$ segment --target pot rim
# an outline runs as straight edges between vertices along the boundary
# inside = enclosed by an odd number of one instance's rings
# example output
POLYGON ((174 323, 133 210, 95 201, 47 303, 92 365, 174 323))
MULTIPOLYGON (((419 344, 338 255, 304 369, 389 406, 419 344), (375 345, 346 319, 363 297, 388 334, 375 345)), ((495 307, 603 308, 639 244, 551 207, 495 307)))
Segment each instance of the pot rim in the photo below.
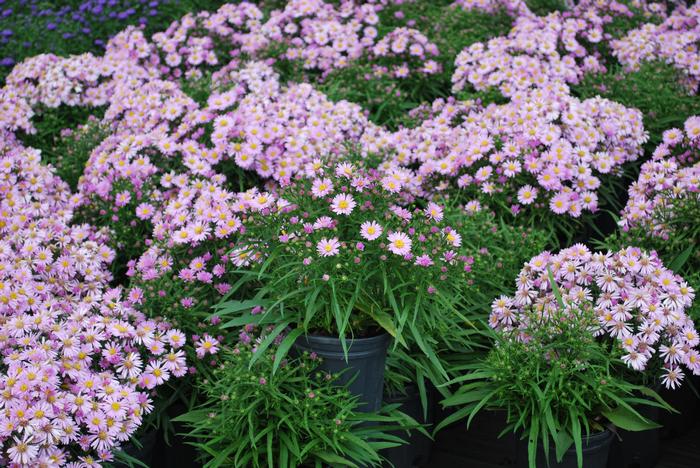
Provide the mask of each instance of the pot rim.
MULTIPOLYGON (((316 352, 319 355, 328 358, 346 360, 346 353, 344 352, 340 338, 315 335, 300 335, 294 344, 297 349, 316 352)), ((355 359, 367 357, 379 353, 385 353, 388 348, 390 341, 390 335, 386 333, 377 336, 364 338, 346 339, 347 347, 347 358, 351 357, 355 359)))

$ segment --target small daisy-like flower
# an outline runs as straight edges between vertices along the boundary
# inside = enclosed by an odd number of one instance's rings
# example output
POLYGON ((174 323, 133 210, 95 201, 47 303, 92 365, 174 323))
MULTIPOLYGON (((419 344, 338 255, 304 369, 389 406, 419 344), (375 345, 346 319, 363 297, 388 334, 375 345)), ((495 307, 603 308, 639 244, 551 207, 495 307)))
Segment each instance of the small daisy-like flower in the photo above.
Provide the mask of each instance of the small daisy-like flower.
POLYGON ((312 194, 317 197, 321 197, 325 196, 329 194, 333 191, 333 185, 329 178, 324 178, 322 179, 318 179, 313 182, 312 187, 312 194))
POLYGON ((455 231, 451 229, 446 229, 445 232, 445 238, 452 246, 457 247, 461 246, 462 239, 460 234, 459 234, 455 231))
POLYGON ((389 244, 388 247, 389 251, 397 255, 405 255, 411 252, 412 241, 411 238, 405 234, 401 232, 393 232, 388 235, 389 244))
POLYGON ((147 203, 141 203, 136 209, 136 215, 139 219, 144 220, 150 219, 154 213, 154 207, 147 203))
POLYGON ((537 197, 538 193, 537 189, 536 189, 529 185, 526 185, 518 190, 517 198, 520 203, 524 205, 528 205, 534 202, 537 197))
POLYGON ((367 240, 371 241, 376 239, 380 237, 383 232, 383 228, 377 222, 373 221, 366 221, 360 226, 361 236, 367 240))
POLYGON ((334 197, 331 203, 331 208, 333 212, 339 215, 347 215, 351 214, 356 205, 356 203, 352 196, 348 194, 339 194, 334 197))
POLYGON ((430 219, 436 222, 440 222, 443 218, 443 209, 437 204, 431 201, 425 209, 425 215, 430 219))
POLYGON ((205 334, 201 339, 196 342, 196 353, 199 358, 203 357, 207 354, 216 354, 219 350, 218 346, 219 344, 218 340, 214 338, 207 334, 205 334))
POLYGON ((340 244, 337 238, 327 239, 323 238, 317 244, 317 251, 322 257, 334 256, 339 253, 340 244))
POLYGON ((667 369, 665 374, 662 377, 662 382, 667 388, 674 389, 679 386, 680 386, 683 380, 684 376, 683 372, 677 366, 672 366, 671 368, 667 369))

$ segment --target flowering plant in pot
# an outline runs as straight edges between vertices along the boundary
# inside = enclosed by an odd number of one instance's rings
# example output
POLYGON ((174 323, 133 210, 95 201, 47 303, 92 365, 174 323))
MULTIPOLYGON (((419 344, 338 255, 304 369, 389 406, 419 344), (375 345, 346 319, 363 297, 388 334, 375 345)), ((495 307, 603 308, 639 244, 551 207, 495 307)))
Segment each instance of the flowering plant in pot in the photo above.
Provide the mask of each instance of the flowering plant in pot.
POLYGON ((402 439, 387 432, 401 428, 420 428, 416 421, 395 409, 399 405, 388 405, 379 412, 369 414, 359 412, 359 400, 350 394, 346 387, 337 385, 337 375, 317 370, 321 357, 313 353, 305 353, 293 358, 285 358, 275 371, 275 356, 284 335, 279 335, 271 346, 262 351, 263 356, 251 365, 251 358, 259 352, 260 344, 266 340, 274 326, 257 327, 249 325, 241 329, 238 342, 232 347, 224 347, 221 352, 221 363, 207 379, 199 382, 206 399, 200 406, 176 419, 191 428, 190 435, 195 441, 206 467, 231 466, 271 467, 324 466, 379 466, 382 460, 379 450, 401 445, 402 439), (364 424, 367 420, 375 422, 370 426, 364 424))
POLYGON ((0 385, 3 401, 1 442, 3 462, 16 466, 33 466, 82 464, 90 467, 114 460, 115 454, 144 424, 146 415, 153 410, 152 395, 172 376, 182 375, 186 368, 180 348, 185 344, 184 335, 165 321, 150 319, 138 309, 138 305, 119 287, 112 287, 109 266, 116 254, 109 246, 106 232, 87 225, 72 225, 74 201, 67 184, 55 176, 52 169, 39 163, 40 155, 37 150, 18 147, 0 153, 0 347, 3 360, 0 369, 0 385))
POLYGON ((376 352, 377 360, 362 358, 367 371, 374 370, 353 383, 371 386, 364 389, 355 388, 375 410, 380 402, 385 355, 390 335, 399 345, 406 345, 408 337, 438 370, 442 367, 433 350, 437 340, 426 330, 448 317, 462 328, 469 322, 456 311, 455 303, 462 294, 473 259, 461 253, 461 235, 445 221, 444 209, 433 202, 418 208, 412 197, 401 190, 406 181, 404 171, 383 175, 350 162, 330 164, 317 160, 305 168, 306 177, 295 179, 282 186, 277 194, 259 193, 253 200, 243 222, 243 231, 235 255, 251 258, 251 269, 238 284, 250 279, 260 284, 253 300, 222 302, 216 311, 223 319, 231 318, 224 326, 239 326, 249 323, 276 325, 261 349, 265 349, 273 339, 289 326, 294 328, 282 342, 276 361, 278 365, 292 345, 320 352, 319 346, 327 348, 326 363, 331 353, 341 368, 354 351, 366 353, 376 352))
POLYGON ((608 345, 596 338, 595 333, 600 327, 593 306, 567 301, 554 285, 555 297, 553 302, 539 303, 522 311, 517 326, 503 327, 495 331, 493 348, 486 357, 463 367, 467 373, 452 382, 463 384, 454 394, 443 401, 443 406, 460 407, 438 425, 437 430, 465 417, 469 424, 481 409, 504 410, 506 414, 506 426, 502 433, 512 430, 521 433, 528 443, 521 444, 517 458, 520 466, 546 466, 569 467, 582 466, 605 467, 612 433, 607 429, 611 423, 629 430, 641 430, 656 426, 637 412, 633 405, 666 406, 657 394, 647 387, 628 382, 615 370, 620 361, 611 354, 608 345))
POLYGON ((620 188, 620 178, 627 162, 635 161, 642 153, 642 144, 647 141, 640 112, 615 102, 599 98, 581 100, 571 95, 565 87, 553 86, 546 88, 517 92, 508 103, 483 106, 473 101, 458 103, 448 100, 436 100, 431 109, 431 115, 415 128, 401 129, 393 134, 386 145, 396 166, 417 167, 416 180, 427 193, 442 195, 472 206, 487 205, 514 224, 545 227, 550 231, 564 234, 571 240, 580 229, 582 223, 589 223, 596 212, 610 203, 620 188))
MULTIPOLYGON (((636 245, 647 250, 655 250, 660 258, 674 271, 681 275, 694 290, 700 289, 700 252, 697 247, 700 240, 700 228, 696 221, 700 216, 700 117, 695 116, 687 119, 683 127, 669 129, 663 132, 661 144, 654 150, 652 159, 643 164, 638 180, 629 187, 629 199, 619 219, 620 232, 606 238, 600 243, 606 248, 614 249, 622 245, 636 245)), ((679 410, 679 414, 661 413, 660 417, 664 427, 660 436, 682 433, 693 427, 697 418, 695 409, 700 405, 696 389, 700 380, 700 375, 695 375, 694 385, 687 385, 680 391, 662 389, 660 393, 670 404, 679 410)), ((700 318, 700 304, 696 301, 685 311, 695 322, 700 318)))
MULTIPOLYGON (((656 393, 649 389, 659 381, 668 388, 677 388, 684 378, 683 368, 695 374, 700 373, 697 347, 699 340, 692 321, 686 313, 692 302, 694 291, 683 279, 666 268, 656 254, 629 247, 616 252, 593 253, 584 246, 576 245, 555 254, 545 252, 535 257, 525 265, 517 280, 517 291, 514 297, 502 296, 493 302, 490 325, 503 334, 524 343, 532 342, 533 328, 542 320, 570 310, 581 310, 594 315, 595 321, 587 329, 595 344, 606 352, 610 361, 608 371, 619 383, 619 388, 656 398, 656 393)), ((620 428, 627 429, 628 418, 617 418, 618 409, 612 408, 602 414, 620 428)), ((615 395, 616 407, 629 411, 632 403, 643 405, 644 399, 628 400, 615 395)))
POLYGON ((494 300, 490 322, 493 327, 501 330, 516 329, 527 323, 526 312, 533 307, 547 311, 557 305, 556 294, 560 294, 565 304, 591 308, 597 317, 598 327, 593 331, 598 340, 608 344, 612 353, 620 358, 627 368, 635 371, 641 382, 660 379, 667 388, 677 388, 684 378, 683 368, 694 374, 700 374, 700 361, 697 348, 700 339, 692 321, 686 312, 693 302, 694 291, 683 278, 666 268, 655 252, 648 253, 638 248, 628 247, 615 252, 592 252, 586 247, 579 244, 555 254, 543 252, 525 265, 517 280, 517 291, 514 297, 503 296, 494 300))

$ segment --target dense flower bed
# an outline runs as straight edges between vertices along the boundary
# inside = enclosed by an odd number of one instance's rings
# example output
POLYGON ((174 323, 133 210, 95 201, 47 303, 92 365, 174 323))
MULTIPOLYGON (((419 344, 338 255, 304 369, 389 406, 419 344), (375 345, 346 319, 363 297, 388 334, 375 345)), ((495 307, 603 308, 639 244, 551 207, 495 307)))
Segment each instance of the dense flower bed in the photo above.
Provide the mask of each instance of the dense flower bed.
MULTIPOLYGON (((448 395, 447 382, 465 369, 458 358, 491 345, 487 324, 522 343, 561 331, 543 322, 565 318, 586 334, 619 380, 629 379, 627 367, 676 389, 689 374, 700 375, 699 339, 692 316, 697 260, 687 248, 699 239, 690 221, 698 211, 700 116, 688 116, 682 128, 666 128, 659 146, 649 152, 648 116, 628 104, 581 95, 581 82, 621 65, 633 71, 645 60, 664 59, 683 72, 685 86, 696 93, 698 4, 668 11, 656 3, 583 1, 565 10, 538 15, 523 1, 460 1, 440 7, 419 2, 291 0, 282 6, 244 2, 186 14, 154 34, 142 26, 128 26, 105 42, 104 51, 62 56, 43 52, 14 65, 0 90, 0 410, 0 462, 16 466, 97 466, 114 460, 122 447, 180 394, 192 406, 184 417, 202 454, 234 447, 219 463, 265 465, 274 457, 298 461, 380 463, 379 447, 398 443, 394 437, 359 425, 358 401, 345 390, 331 391, 339 377, 314 370, 323 361, 317 355, 287 356, 299 336, 313 332, 349 340, 384 332, 392 336, 391 365, 396 381, 430 381, 448 395), (513 24, 508 34, 476 43, 450 30, 424 28, 425 16, 406 14, 425 8, 504 15, 513 24), (282 406, 300 403, 299 413, 314 420, 299 434, 286 424, 270 424, 265 433, 267 452, 242 453, 252 435, 222 425, 219 414, 257 407, 271 418, 286 419, 282 406), (604 215, 617 212, 624 246, 599 254, 571 241, 570 223, 577 223, 576 239, 605 243, 604 215), (361 83, 376 81, 387 94, 361 96, 354 102, 337 98, 343 72, 361 83), (388 125, 380 119, 384 97, 405 115, 388 125), (59 160, 75 158, 79 173, 61 178, 59 160), (638 179, 623 191, 609 189, 629 182, 635 161, 642 166, 638 179), (637 247, 659 238, 672 241, 654 251, 637 247), (230 446, 210 435, 222 432, 237 438, 230 446), (245 370, 246 385, 226 365, 245 370), (270 397, 269 404, 256 399, 260 388, 270 397), (315 447, 308 456, 294 447, 315 447)), ((72 19, 78 22, 127 2, 84 2, 72 19)), ((392 411, 367 417, 415 430, 415 421, 392 411)), ((160 2, 136 2, 156 17, 160 2)), ((136 16, 135 7, 114 15, 136 16)))

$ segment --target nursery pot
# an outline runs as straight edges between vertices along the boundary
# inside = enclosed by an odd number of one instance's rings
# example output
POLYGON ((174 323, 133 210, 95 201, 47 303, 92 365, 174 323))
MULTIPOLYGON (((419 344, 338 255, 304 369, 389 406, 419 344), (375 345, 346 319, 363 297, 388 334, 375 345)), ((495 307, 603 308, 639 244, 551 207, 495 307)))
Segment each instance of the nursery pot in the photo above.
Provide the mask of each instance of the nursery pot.
POLYGON ((678 413, 667 411, 660 411, 660 418, 659 423, 663 426, 660 430, 662 439, 668 439, 681 436, 685 434, 691 430, 697 422, 697 413, 700 400, 692 387, 691 382, 687 382, 676 389, 670 389, 662 388, 659 393, 662 398, 672 407, 678 411, 678 413))
MULTIPOLYGON (((618 429, 610 449, 610 454, 608 464, 608 468, 654 468, 659 458, 660 438, 660 429, 652 429, 644 431, 629 431, 618 429)), ((656 407, 645 406, 636 409, 641 415, 653 421, 659 421, 659 409, 656 407)))
MULTIPOLYGON (((405 431, 398 431, 393 434, 406 440, 406 444, 384 450, 383 454, 389 463, 396 468, 409 468, 426 464, 429 460, 432 448, 432 439, 416 431, 412 431, 409 437, 405 431)), ((418 387, 414 385, 409 385, 404 390, 404 394, 392 395, 384 395, 384 402, 390 404, 401 404, 399 409, 422 424, 432 425, 434 416, 432 405, 434 399, 432 393, 428 391, 428 407, 427 418, 425 418, 418 387)))
MULTIPOLYGON (((607 464, 610 447, 614 436, 610 430, 591 434, 582 437, 582 442, 583 468, 605 468, 607 464)), ((545 456, 544 451, 540 443, 537 450, 536 465, 537 468, 578 468, 576 451, 574 446, 570 447, 564 455, 560 463, 556 461, 556 450, 554 446, 550 446, 549 451, 549 461, 545 456)), ((528 440, 526 436, 518 442, 518 468, 529 468, 528 455, 528 440)))
POLYGON ((340 338, 334 337, 308 335, 299 337, 294 345, 296 353, 300 354, 306 351, 315 353, 323 359, 319 369, 333 374, 342 373, 337 381, 342 386, 352 381, 348 387, 351 394, 358 396, 360 404, 358 410, 364 412, 373 412, 379 410, 382 404, 385 361, 390 339, 389 334, 383 334, 378 336, 363 338, 346 339, 347 349, 347 356, 344 352, 340 338))
MULTIPOLYGON (((464 460, 465 464, 456 466, 473 466, 465 463, 468 461, 475 466, 512 466, 516 465, 517 447, 516 436, 511 430, 499 437, 507 425, 507 413, 503 410, 483 410, 476 415, 468 427, 465 419, 455 422, 442 429, 436 434, 434 446, 435 458, 444 464, 435 466, 452 466, 455 459, 464 460), (447 460, 441 461, 442 454, 448 454, 447 460)), ((436 414, 435 421, 437 423, 456 410, 456 408, 447 408, 436 414)), ((442 398, 438 394, 436 398, 442 398)))

